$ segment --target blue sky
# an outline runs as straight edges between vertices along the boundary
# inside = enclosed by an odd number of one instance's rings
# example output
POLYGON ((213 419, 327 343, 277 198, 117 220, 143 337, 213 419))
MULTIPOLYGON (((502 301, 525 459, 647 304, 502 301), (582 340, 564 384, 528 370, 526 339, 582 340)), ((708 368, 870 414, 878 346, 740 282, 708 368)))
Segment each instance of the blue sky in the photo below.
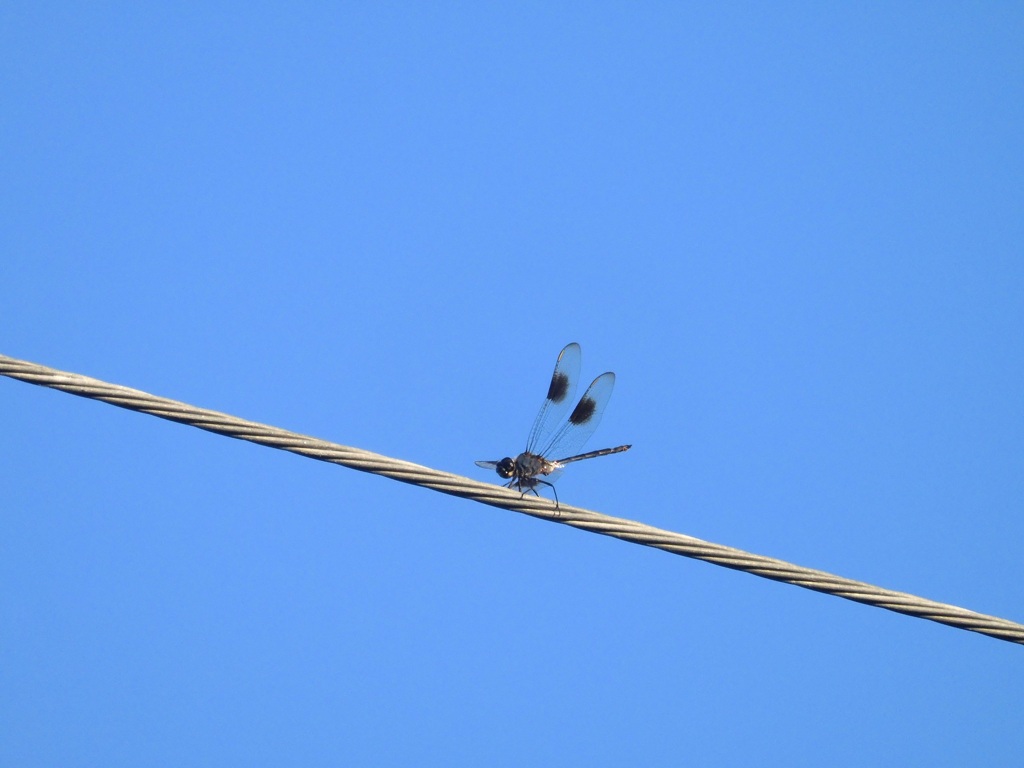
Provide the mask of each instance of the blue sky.
MULTIPOLYGON (((563 501, 1008 618, 1024 621, 1024 155, 1024 13, 1010 4, 724 4, 504 4, 187 4, 171 7, 23 3, 0 10, 0 268, 0 352, 488 481, 472 462, 521 450, 559 349, 581 342, 584 380, 613 369, 619 383, 591 449, 632 442, 631 452, 573 466, 558 483, 563 501)), ((0 381, 0 611, 0 764, 31 766, 442 764, 453 765, 1016 765, 1024 748, 1024 655, 1016 646, 451 498, 4 379, 0 381)))

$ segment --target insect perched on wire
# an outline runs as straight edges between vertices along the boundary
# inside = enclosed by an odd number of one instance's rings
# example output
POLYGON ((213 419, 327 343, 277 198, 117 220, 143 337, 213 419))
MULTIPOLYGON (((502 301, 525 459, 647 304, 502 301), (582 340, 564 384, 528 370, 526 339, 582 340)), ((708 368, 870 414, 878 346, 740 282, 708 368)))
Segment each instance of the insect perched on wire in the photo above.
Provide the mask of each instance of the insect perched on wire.
POLYGON ((546 397, 537 416, 527 442, 526 450, 515 458, 507 457, 497 461, 475 461, 476 465, 488 469, 494 469, 501 478, 509 481, 504 487, 514 488, 524 494, 531 492, 538 496, 537 487, 542 484, 550 487, 555 497, 556 509, 560 508, 553 482, 560 476, 563 465, 582 460, 627 451, 632 445, 624 445, 573 455, 580 450, 596 429, 610 398, 615 382, 615 373, 609 372, 603 373, 592 382, 569 416, 567 421, 552 433, 552 429, 560 423, 568 407, 572 403, 579 378, 581 362, 581 349, 578 343, 570 343, 559 354, 546 397), (567 454, 566 458, 551 458, 567 454))

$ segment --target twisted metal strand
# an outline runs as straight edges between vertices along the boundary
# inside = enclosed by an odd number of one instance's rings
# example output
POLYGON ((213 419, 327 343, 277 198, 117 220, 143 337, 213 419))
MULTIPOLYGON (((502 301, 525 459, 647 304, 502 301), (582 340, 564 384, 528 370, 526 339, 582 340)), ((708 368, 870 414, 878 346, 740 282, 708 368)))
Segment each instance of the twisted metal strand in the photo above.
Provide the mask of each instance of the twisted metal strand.
POLYGON ((521 495, 515 491, 359 449, 333 443, 87 377, 0 355, 0 375, 44 386, 228 436, 401 481, 554 522, 722 566, 831 595, 1024 645, 1024 624, 857 581, 628 520, 562 504, 557 512, 551 500, 521 495))

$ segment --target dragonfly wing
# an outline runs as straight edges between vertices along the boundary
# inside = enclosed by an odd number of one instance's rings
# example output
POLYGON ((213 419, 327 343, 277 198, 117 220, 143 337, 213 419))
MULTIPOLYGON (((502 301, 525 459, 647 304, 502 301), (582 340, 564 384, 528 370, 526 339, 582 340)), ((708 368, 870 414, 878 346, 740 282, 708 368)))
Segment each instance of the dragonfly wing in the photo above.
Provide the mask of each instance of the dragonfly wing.
POLYGON ((593 434, 600 422, 613 390, 615 381, 615 373, 607 372, 597 377, 591 384, 570 415, 566 423, 557 431, 540 452, 540 455, 553 461, 575 455, 593 434))
POLYGON ((548 394, 536 418, 528 439, 526 451, 530 453, 539 453, 535 449, 546 441, 552 429, 562 418, 572 403, 578 382, 581 364, 581 347, 575 342, 566 346, 559 355, 549 386, 548 394))

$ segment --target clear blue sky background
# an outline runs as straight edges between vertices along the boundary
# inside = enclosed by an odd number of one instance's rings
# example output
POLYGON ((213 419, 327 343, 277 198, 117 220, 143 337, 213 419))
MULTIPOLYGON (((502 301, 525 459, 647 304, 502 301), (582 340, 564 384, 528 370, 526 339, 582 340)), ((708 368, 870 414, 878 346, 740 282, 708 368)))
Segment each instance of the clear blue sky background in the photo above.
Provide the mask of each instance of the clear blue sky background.
MULTIPOLYGON (((521 449, 561 346, 579 340, 586 379, 611 368, 620 378, 592 448, 633 442, 632 452, 571 467, 558 486, 564 501, 1020 621, 1024 614, 1024 11, 1012 4, 528 4, 180 4, 173 9, 126 4, 7 3, 0 13, 0 352, 489 481, 472 462, 521 449)), ((801 590, 3 379, 0 383, 0 764, 13 766, 352 765, 1019 765, 1024 749, 1024 648, 801 590)))

